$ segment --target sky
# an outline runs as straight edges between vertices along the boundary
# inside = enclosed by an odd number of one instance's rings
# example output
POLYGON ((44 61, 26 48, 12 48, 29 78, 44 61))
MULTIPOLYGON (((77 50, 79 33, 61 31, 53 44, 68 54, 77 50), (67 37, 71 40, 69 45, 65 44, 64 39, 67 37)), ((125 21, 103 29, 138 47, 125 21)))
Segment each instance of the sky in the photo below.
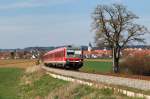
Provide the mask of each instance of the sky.
MULTIPOLYGON (((145 25, 149 30, 150 28, 150 8, 149 3, 150 5, 150 0, 0 0, 0 49, 11 48, 23 48, 33 46, 58 46, 70 44, 77 45, 88 45, 89 42, 94 42, 94 34, 91 27, 92 21, 91 15, 95 8, 98 4, 107 4, 120 3, 126 6, 129 10, 133 12, 138 16, 141 18, 136 21, 140 24, 145 25)), ((149 35, 146 35, 145 37, 148 43, 149 44, 150 44, 149 35)))

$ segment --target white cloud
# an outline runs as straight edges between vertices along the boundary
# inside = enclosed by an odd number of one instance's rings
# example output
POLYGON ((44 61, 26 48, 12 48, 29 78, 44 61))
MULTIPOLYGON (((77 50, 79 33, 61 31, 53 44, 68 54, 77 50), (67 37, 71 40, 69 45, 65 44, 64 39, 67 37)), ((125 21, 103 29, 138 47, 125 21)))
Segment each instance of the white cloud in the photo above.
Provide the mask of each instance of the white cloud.
POLYGON ((37 3, 37 4, 30 3, 26 2, 19 2, 21 3, 17 3, 6 5, 4 5, 0 6, 0 10, 12 9, 21 8, 26 8, 35 7, 39 7, 43 5, 37 3))
POLYGON ((19 2, 15 2, 10 4, 0 5, 0 10, 15 9, 23 8, 27 8, 42 7, 52 5, 56 5, 68 3, 76 0, 25 0, 27 1, 19 2))

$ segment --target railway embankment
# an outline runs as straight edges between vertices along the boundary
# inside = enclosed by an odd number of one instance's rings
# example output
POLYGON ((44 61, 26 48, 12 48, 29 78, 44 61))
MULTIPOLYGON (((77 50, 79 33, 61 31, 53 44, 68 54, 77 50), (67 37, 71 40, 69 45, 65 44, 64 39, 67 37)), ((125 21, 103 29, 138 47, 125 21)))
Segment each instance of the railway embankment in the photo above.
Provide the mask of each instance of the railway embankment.
POLYGON ((46 70, 47 74, 48 74, 53 77, 56 78, 77 83, 84 84, 89 86, 93 86, 97 88, 108 88, 114 90, 115 92, 123 94, 130 97, 137 97, 146 99, 150 99, 150 82, 149 80, 145 80, 130 78, 119 77, 108 75, 94 74, 81 72, 77 71, 73 71, 61 69, 55 68, 51 68, 43 66, 41 66, 42 68, 46 70))
POLYGON ((62 75, 71 77, 85 80, 92 81, 96 82, 103 83, 111 85, 117 85, 127 87, 135 88, 140 90, 144 90, 146 91, 150 90, 150 81, 146 80, 142 80, 130 78, 117 77, 108 75, 109 76, 105 75, 101 75, 97 74, 86 73, 74 71, 65 70, 61 69, 50 68, 48 67, 42 66, 42 68, 43 68, 50 72, 62 75))

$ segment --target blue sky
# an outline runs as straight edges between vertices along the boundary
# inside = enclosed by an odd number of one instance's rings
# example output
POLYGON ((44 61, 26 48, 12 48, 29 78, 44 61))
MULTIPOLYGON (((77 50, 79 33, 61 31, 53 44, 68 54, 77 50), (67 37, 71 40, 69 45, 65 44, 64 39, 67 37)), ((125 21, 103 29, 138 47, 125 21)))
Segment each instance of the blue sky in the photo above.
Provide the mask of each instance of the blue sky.
MULTIPOLYGON (((88 45, 89 42, 93 42, 94 33, 92 32, 91 25, 92 21, 91 17, 91 13, 92 13, 97 4, 104 4, 121 3, 125 5, 130 10, 139 16, 140 18, 137 22, 148 27, 150 30, 150 8, 149 3, 150 5, 150 0, 0 0, 0 48, 22 48, 32 46, 56 46, 68 44, 81 45, 88 45)), ((144 36, 147 40, 148 44, 150 44, 149 35, 144 36)))

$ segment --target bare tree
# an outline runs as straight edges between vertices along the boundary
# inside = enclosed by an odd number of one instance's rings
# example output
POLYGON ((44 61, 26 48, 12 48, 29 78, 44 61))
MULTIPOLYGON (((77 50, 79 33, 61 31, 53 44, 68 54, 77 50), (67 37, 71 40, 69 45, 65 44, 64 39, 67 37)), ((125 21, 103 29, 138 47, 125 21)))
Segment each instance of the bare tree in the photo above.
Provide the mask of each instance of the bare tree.
POLYGON ((138 19, 138 17, 134 14, 126 9, 126 7, 122 5, 118 4, 114 4, 110 6, 104 5, 98 5, 95 9, 94 13, 92 15, 93 21, 94 19, 93 26, 94 32, 96 33, 95 40, 95 41, 98 47, 99 46, 102 44, 109 46, 112 50, 113 56, 113 69, 115 73, 119 72, 119 66, 120 52, 127 44, 133 42, 131 41, 144 42, 144 38, 141 37, 146 33, 148 33, 148 31, 146 27, 135 23, 135 19, 138 19))

